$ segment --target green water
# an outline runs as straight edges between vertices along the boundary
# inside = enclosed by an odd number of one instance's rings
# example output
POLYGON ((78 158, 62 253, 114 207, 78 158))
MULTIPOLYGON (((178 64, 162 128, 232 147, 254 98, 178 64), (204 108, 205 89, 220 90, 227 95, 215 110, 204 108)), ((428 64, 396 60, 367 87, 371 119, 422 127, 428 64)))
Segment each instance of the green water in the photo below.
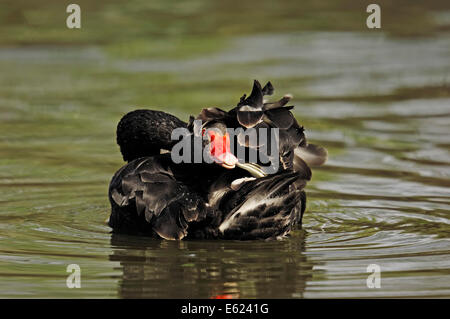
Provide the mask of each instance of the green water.
POLYGON ((65 7, 54 0, 31 4, 24 1, 1 1, 0 16, 0 297, 49 298, 110 298, 125 297, 208 298, 218 295, 246 298, 397 297, 450 297, 450 32, 450 6, 442 1, 420 2, 410 7, 400 0, 396 6, 384 2, 382 31, 365 29, 365 6, 342 2, 322 1, 245 2, 193 1, 188 3, 153 1, 129 1, 124 6, 115 1, 90 3, 78 1, 83 11, 82 30, 65 29, 65 7), (210 105, 227 109, 236 104, 243 93, 249 93, 254 78, 275 84, 275 99, 287 93, 294 94, 295 114, 312 141, 328 148, 330 157, 326 165, 313 171, 313 181, 307 186, 308 204, 303 230, 294 232, 290 238, 276 242, 193 241, 173 242, 113 235, 103 221, 109 216, 108 183, 115 171, 123 165, 115 139, 115 126, 123 113, 143 107, 168 111, 184 119, 210 105), (66 283, 68 264, 78 264, 81 269, 81 289, 68 289, 66 283), (367 265, 376 263, 381 269, 381 288, 367 288, 367 265))

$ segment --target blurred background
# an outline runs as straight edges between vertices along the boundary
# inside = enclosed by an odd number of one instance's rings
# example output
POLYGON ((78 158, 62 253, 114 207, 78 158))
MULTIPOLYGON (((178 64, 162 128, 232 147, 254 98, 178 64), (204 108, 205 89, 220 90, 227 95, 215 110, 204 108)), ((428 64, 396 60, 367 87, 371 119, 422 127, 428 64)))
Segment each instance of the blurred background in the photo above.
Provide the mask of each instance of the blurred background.
POLYGON ((449 198, 450 174, 450 2, 445 0, 377 1, 381 8, 381 29, 367 29, 367 5, 373 1, 275 1, 145 0, 73 1, 81 7, 81 29, 66 28, 66 8, 71 2, 55 0, 0 0, 0 297, 36 298, 94 297, 99 298, 213 298, 218 296, 236 298, 411 297, 450 297, 450 202, 449 198), (294 113, 311 141, 329 149, 329 163, 313 171, 313 181, 307 186, 308 204, 303 230, 295 231, 289 239, 276 242, 233 242, 213 241, 171 242, 111 235, 104 221, 109 215, 108 184, 114 172, 124 164, 115 141, 115 127, 123 114, 139 107, 163 110, 185 119, 212 105, 227 109, 235 106, 243 92, 249 94, 254 79, 273 82, 276 99, 287 93, 293 94, 294 113), (81 267, 81 289, 66 288, 66 266, 75 263, 81 267), (378 264, 381 269, 381 288, 369 289, 366 284, 368 264, 378 264))

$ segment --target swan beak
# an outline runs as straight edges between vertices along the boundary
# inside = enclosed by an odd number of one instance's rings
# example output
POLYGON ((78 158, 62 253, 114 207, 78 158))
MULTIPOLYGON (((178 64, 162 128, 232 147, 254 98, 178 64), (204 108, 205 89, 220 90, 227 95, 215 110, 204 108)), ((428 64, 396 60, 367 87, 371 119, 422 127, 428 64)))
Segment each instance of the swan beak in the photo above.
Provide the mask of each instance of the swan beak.
POLYGON ((224 135, 219 134, 213 131, 208 131, 208 136, 209 134, 211 144, 210 145, 210 152, 212 157, 215 162, 225 168, 230 169, 234 169, 238 161, 237 157, 231 153, 230 148, 230 137, 228 133, 224 135))
POLYGON ((217 163, 223 167, 228 169, 232 169, 235 168, 236 164, 238 164, 238 160, 236 156, 229 152, 226 152, 214 157, 214 159, 216 162, 217 163))

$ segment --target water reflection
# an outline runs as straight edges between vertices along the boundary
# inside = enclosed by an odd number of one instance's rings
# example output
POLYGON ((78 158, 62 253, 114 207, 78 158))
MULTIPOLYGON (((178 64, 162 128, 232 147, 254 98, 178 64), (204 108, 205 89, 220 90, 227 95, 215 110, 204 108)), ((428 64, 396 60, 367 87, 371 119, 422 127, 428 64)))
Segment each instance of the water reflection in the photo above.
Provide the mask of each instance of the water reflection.
POLYGON ((300 231, 287 240, 266 242, 262 241, 245 242, 231 241, 164 241, 124 235, 112 235, 111 242, 114 251, 110 256, 110 261, 119 261, 123 272, 119 287, 119 296, 125 298, 190 298, 194 296, 198 298, 278 298, 303 297, 307 281, 311 280, 313 265, 304 254, 304 232, 300 231))

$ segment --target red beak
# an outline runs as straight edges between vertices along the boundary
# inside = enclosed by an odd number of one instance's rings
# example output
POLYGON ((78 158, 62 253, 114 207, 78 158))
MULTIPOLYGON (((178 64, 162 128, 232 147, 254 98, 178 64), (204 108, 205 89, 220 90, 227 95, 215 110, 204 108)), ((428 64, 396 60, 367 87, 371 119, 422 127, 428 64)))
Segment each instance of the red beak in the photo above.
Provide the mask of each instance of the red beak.
POLYGON ((208 130, 208 134, 210 138, 210 153, 214 161, 224 167, 228 169, 233 169, 238 162, 238 159, 231 153, 230 148, 230 138, 228 132, 224 135, 219 134, 212 130, 208 130))

